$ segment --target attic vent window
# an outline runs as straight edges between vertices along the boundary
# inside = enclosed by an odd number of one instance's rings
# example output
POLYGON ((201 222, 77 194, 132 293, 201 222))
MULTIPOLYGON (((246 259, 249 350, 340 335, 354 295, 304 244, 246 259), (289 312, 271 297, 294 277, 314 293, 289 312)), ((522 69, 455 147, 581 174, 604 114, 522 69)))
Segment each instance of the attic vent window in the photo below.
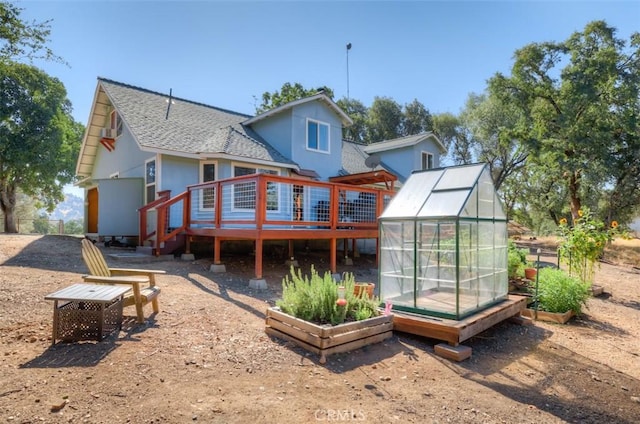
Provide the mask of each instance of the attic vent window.
POLYGON ((307 122, 307 149, 309 150, 321 152, 325 153, 329 153, 329 125, 325 123, 308 119, 307 122))

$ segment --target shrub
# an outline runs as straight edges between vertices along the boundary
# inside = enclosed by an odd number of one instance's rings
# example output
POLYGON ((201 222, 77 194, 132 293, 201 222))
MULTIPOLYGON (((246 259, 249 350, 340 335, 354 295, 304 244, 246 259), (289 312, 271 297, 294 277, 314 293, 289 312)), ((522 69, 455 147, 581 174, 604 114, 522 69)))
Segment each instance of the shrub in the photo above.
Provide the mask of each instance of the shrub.
MULTIPOLYGON (((564 313, 572 309, 578 316, 582 311, 582 307, 586 305, 586 301, 589 296, 589 284, 583 282, 577 277, 572 276, 560 269, 544 268, 539 270, 538 283, 538 294, 535 300, 539 310, 555 313, 564 313)), ((535 287, 530 289, 535 296, 535 287)))
POLYGON ((515 279, 524 276, 524 269, 527 263, 527 257, 526 259, 527 251, 524 249, 519 249, 512 240, 508 240, 508 279, 515 279))
POLYGON ((375 298, 370 299, 364 292, 358 296, 354 295, 355 280, 353 274, 345 273, 339 285, 328 271, 321 277, 312 265, 310 276, 303 276, 300 270, 296 272, 292 267, 289 275, 283 279, 283 288, 282 299, 275 303, 282 311, 303 320, 322 324, 339 324, 347 320, 363 320, 377 315, 379 300, 375 298), (345 287, 345 295, 346 305, 341 306, 336 303, 338 299, 338 285, 345 287))

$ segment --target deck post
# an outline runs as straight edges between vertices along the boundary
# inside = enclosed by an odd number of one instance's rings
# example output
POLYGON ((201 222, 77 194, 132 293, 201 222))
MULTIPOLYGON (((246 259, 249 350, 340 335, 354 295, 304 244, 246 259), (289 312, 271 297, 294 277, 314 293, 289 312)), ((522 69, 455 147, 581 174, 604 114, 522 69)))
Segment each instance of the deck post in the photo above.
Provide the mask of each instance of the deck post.
POLYGON ((224 264, 221 263, 221 241, 220 237, 214 237, 214 262, 210 267, 210 271, 216 273, 222 273, 226 272, 226 268, 224 264))
POLYGON ((262 238, 258 237, 255 241, 255 271, 256 277, 249 281, 249 287, 254 289, 263 290, 268 288, 265 280, 262 275, 262 266, 263 242, 262 238))

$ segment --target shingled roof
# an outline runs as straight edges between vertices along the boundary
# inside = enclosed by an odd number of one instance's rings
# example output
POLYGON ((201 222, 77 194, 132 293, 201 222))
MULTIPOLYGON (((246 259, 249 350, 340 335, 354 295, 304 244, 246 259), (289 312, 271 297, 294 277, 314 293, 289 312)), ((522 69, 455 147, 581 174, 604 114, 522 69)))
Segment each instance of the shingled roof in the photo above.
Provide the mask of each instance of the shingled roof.
POLYGON ((125 124, 136 140, 142 150, 173 154, 178 156, 199 157, 226 155, 254 162, 267 162, 286 167, 297 168, 295 163, 282 155, 250 128, 241 124, 251 116, 175 97, 171 97, 171 105, 168 95, 98 77, 99 82, 92 112, 92 116, 83 145, 76 173, 81 176, 90 176, 96 152, 99 145, 100 131, 104 124, 95 115, 104 116, 108 114, 96 110, 101 107, 105 109, 111 104, 119 113, 125 124))

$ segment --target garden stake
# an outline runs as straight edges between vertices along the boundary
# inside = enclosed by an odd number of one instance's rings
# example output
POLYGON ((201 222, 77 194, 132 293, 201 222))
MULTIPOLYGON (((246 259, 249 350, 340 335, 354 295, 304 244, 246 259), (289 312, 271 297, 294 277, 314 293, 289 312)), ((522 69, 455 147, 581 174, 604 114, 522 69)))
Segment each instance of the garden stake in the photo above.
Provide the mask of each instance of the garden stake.
POLYGON ((538 286, 539 280, 540 258, 541 250, 539 247, 537 250, 536 277, 535 298, 534 317, 536 321, 538 317, 538 286))

